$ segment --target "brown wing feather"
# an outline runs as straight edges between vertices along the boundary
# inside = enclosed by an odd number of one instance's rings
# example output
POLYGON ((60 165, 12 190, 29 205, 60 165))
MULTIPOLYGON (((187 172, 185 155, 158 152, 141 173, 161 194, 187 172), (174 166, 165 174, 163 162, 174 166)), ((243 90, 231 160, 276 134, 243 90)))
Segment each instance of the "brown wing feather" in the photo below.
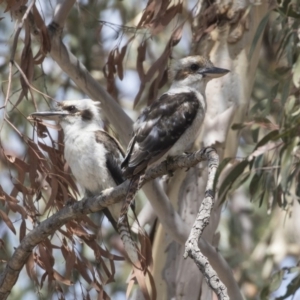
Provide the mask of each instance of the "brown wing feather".
POLYGON ((122 162, 123 172, 124 176, 130 176, 139 172, 146 168, 150 161, 153 162, 163 156, 176 142, 184 132, 193 122, 196 116, 200 103, 195 93, 191 92, 192 93, 170 94, 164 94, 149 107, 144 110, 134 126, 135 127, 134 136, 127 150, 126 159, 122 162))

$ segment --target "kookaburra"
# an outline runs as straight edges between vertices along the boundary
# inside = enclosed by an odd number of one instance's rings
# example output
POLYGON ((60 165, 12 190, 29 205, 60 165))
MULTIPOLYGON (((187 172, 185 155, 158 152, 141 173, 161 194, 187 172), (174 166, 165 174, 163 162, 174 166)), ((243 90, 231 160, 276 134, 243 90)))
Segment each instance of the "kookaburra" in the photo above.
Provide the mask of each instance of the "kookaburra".
MULTIPOLYGON (((144 109, 133 126, 133 136, 128 146, 126 155, 121 165, 123 173, 125 177, 134 179, 137 187, 137 177, 141 177, 144 173, 148 166, 158 163, 168 157, 179 155, 188 150, 197 137, 204 119, 206 110, 206 102, 205 91, 207 83, 212 79, 220 77, 228 73, 229 70, 218 68, 213 65, 211 61, 201 56, 189 56, 174 62, 171 66, 170 71, 170 75, 172 82, 169 90, 161 96, 148 107, 144 109)), ((128 192, 125 205, 129 205, 135 192, 135 191, 128 192)), ((121 211, 127 211, 125 206, 121 211)))
MULTIPOLYGON (((124 180, 121 170, 120 165, 124 157, 124 152, 116 139, 115 139, 102 129, 102 124, 99 107, 100 102, 95 102, 89 99, 81 100, 68 100, 58 103, 54 110, 50 111, 32 113, 31 117, 51 120, 55 120, 60 125, 64 132, 64 155, 67 162, 71 169, 73 174, 80 186, 84 189, 87 196, 98 196, 105 188, 114 187, 122 183, 124 180)), ((135 245, 131 238, 126 218, 122 223, 118 223, 118 230, 123 241, 125 249, 130 259, 134 263, 138 260, 135 245)), ((103 211, 113 224, 117 224, 120 214, 122 204, 118 203, 103 211)))

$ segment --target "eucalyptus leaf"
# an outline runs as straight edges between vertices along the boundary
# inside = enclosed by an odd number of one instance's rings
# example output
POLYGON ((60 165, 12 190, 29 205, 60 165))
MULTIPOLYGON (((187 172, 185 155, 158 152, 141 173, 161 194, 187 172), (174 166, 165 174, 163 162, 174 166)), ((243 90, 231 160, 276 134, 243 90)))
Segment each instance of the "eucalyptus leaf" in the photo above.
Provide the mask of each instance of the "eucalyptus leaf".
POLYGON ((300 55, 299 55, 293 67, 292 71, 293 75, 292 79, 295 86, 298 88, 300 87, 300 55))
POLYGON ((249 62, 252 58, 252 56, 260 38, 261 38, 265 28, 268 22, 270 16, 270 12, 268 12, 261 21, 257 28, 257 29, 252 42, 249 53, 248 58, 249 62))

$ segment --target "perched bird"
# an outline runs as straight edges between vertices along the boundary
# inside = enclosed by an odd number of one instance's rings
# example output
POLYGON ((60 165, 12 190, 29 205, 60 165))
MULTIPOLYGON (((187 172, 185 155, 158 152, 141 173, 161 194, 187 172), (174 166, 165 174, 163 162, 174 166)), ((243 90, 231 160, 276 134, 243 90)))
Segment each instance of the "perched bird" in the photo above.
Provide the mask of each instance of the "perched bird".
MULTIPOLYGON (((60 124, 64 132, 64 155, 67 162, 71 169, 73 174, 80 186, 84 189, 87 196, 95 196, 100 194, 102 190, 121 184, 124 180, 120 167, 121 162, 124 157, 124 152, 116 139, 109 135, 106 131, 102 130, 99 106, 99 102, 95 102, 89 99, 81 100, 68 100, 60 102, 53 111, 37 112, 31 114, 31 118, 37 118, 53 120, 60 124)), ((137 249, 134 242, 131 237, 127 217, 123 218, 123 222, 115 223, 119 218, 122 203, 117 203, 104 210, 105 214, 119 232, 124 244, 125 250, 134 264, 138 259, 137 249)))
POLYGON ((131 202, 138 186, 147 167, 151 165, 157 164, 168 157, 179 155, 186 151, 195 141, 199 132, 205 116, 206 108, 206 101, 205 92, 206 86, 209 80, 220 77, 228 73, 229 70, 214 67, 211 61, 201 56, 189 56, 176 61, 171 65, 170 72, 172 83, 168 91, 161 96, 148 107, 144 109, 133 126, 133 136, 128 146, 126 155, 121 165, 124 177, 131 178, 132 184, 128 191, 125 203, 121 213, 121 217, 123 216, 131 202))

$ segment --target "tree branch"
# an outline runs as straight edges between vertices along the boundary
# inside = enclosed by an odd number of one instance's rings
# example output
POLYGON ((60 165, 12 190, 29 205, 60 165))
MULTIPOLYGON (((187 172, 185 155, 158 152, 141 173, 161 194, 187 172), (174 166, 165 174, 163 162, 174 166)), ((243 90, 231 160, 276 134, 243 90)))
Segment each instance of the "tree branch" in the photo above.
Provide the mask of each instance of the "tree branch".
POLYGON ((63 28, 69 13, 76 2, 76 0, 59 0, 55 8, 55 10, 53 20, 60 28, 63 28))
POLYGON ((69 50, 64 44, 61 39, 62 27, 53 21, 48 27, 51 39, 51 49, 50 54, 53 59, 61 68, 75 83, 78 87, 92 99, 96 101, 100 101, 102 110, 105 116, 111 123, 118 133, 122 144, 127 146, 132 129, 132 121, 123 110, 120 106, 107 92, 91 75, 84 66, 69 50))
MULTIPOLYGON (((110 188, 103 191, 100 196, 88 198, 85 198, 71 205, 67 205, 62 209, 47 219, 25 236, 21 243, 17 248, 8 262, 5 269, 0 276, 0 299, 6 299, 10 293, 12 288, 16 282, 20 272, 26 262, 34 247, 44 240, 47 236, 52 234, 58 229, 69 221, 87 214, 102 210, 106 207, 122 200, 125 196, 130 182, 128 180, 115 188, 110 188)), ((174 171, 179 168, 189 168, 206 159, 206 154, 208 150, 204 149, 188 155, 179 156, 171 162, 164 161, 159 165, 148 170, 146 173, 144 182, 146 183, 155 178, 174 171)))
POLYGON ((208 284, 217 295, 219 300, 229 300, 226 286, 219 280, 217 273, 213 269, 209 263, 208 259, 202 254, 199 248, 198 242, 205 228, 209 224, 210 215, 214 202, 214 183, 215 177, 219 162, 219 158, 217 152, 212 148, 205 148, 204 153, 208 162, 208 178, 205 193, 205 197, 202 202, 200 206, 198 214, 195 222, 193 226, 189 237, 186 243, 184 257, 185 259, 189 256, 193 259, 200 270, 203 274, 208 284))

